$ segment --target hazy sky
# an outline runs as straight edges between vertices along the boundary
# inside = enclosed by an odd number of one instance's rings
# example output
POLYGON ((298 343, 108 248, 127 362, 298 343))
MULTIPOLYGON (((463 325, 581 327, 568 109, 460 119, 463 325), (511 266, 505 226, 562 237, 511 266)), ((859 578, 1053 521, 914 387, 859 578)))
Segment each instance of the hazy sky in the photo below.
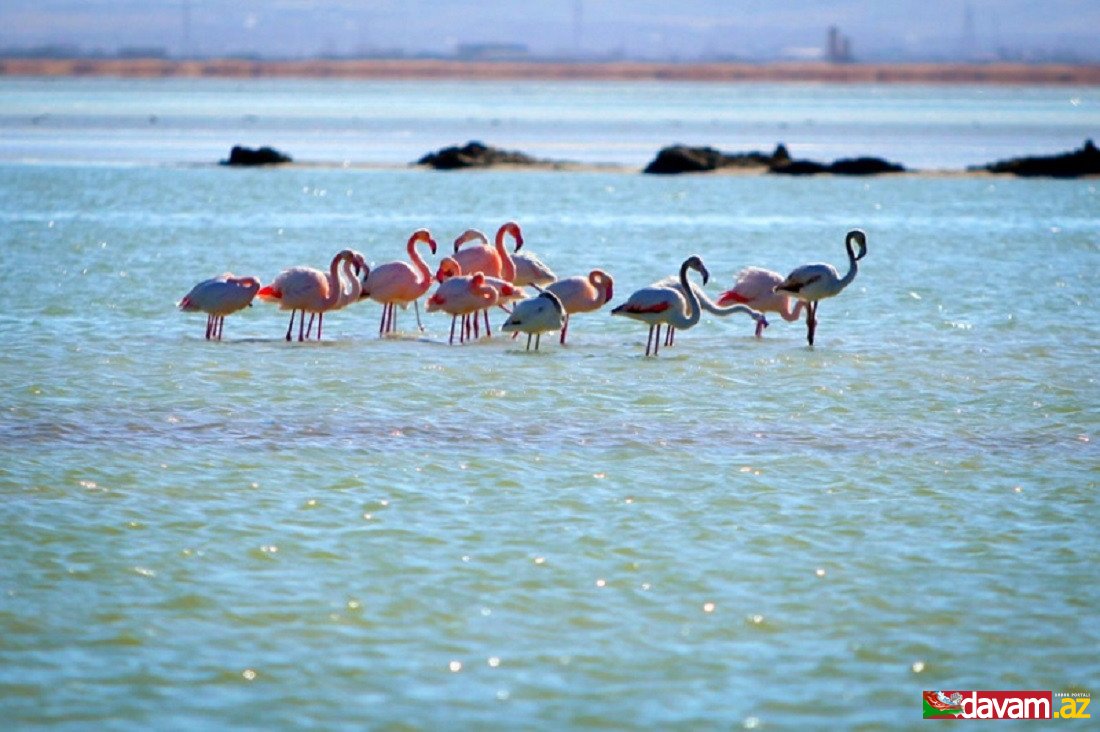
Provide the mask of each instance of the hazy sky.
POLYGON ((459 43, 523 43, 537 56, 581 52, 589 54, 620 53, 645 58, 736 56, 762 58, 809 56, 823 47, 827 26, 836 24, 850 37, 857 57, 872 60, 888 56, 905 58, 958 57, 969 47, 971 55, 992 56, 999 48, 1028 58, 1072 54, 1084 60, 1100 61, 1096 30, 1100 25, 1100 0, 1087 0, 525 0, 359 0, 1 0, 0 5, 0 48, 26 48, 44 45, 69 45, 112 52, 124 47, 161 47, 171 54, 251 53, 267 56, 301 56, 322 53, 347 54, 396 48, 411 53, 451 54, 459 43))

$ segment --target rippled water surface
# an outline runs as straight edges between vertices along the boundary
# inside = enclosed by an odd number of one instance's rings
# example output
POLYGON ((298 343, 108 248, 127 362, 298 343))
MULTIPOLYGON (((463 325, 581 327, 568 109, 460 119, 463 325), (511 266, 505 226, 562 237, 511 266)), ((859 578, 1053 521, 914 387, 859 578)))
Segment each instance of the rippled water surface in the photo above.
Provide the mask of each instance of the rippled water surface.
POLYGON ((677 728, 891 726, 917 723, 922 688, 1089 690, 1097 678, 1097 342, 1095 275, 1100 269, 1097 182, 979 178, 777 179, 766 177, 662 178, 600 173, 445 173, 325 169, 238 170, 54 163, 0 165, 0 384, 0 716, 17 727, 45 724, 84 728, 677 728), (546 337, 537 354, 506 338, 448 347, 446 318, 399 313, 400 338, 377 339, 379 306, 362 303, 326 318, 323 343, 284 343, 285 315, 263 303, 227 319, 223 343, 203 340, 204 319, 173 308, 195 282, 228 269, 269 281, 286 265, 323 266, 335 250, 352 245, 376 263, 400 257, 409 232, 426 225, 443 245, 470 225, 489 230, 511 217, 523 224, 527 245, 564 276, 603 267, 615 277, 617 303, 698 252, 711 270, 714 297, 749 263, 782 271, 812 260, 844 265, 843 234, 855 225, 867 230, 870 251, 850 289, 820 306, 817 347, 806 348, 803 325, 776 321, 758 341, 747 318, 705 319, 656 358, 644 359, 645 327, 601 312, 575 318, 567 348, 546 337))

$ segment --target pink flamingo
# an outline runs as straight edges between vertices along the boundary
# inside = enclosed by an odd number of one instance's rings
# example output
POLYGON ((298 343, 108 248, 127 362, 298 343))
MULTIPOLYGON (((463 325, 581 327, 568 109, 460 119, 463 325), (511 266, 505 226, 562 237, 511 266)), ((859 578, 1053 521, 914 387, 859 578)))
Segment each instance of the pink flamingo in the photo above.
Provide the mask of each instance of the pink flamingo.
POLYGON ((484 274, 479 272, 472 275, 452 277, 440 284, 428 300, 426 310, 429 312, 442 311, 452 315, 449 343, 453 344, 456 319, 462 315, 463 321, 460 331, 460 343, 464 343, 469 334, 469 314, 476 314, 478 310, 492 306, 497 301, 497 291, 486 283, 484 274))
POLYGON ((205 280, 195 285, 191 290, 178 304, 180 310, 186 312, 200 311, 208 314, 205 336, 207 340, 213 339, 221 340, 224 327, 224 317, 251 305, 253 300, 262 285, 256 277, 237 277, 228 272, 217 277, 205 280))
MULTIPOLYGON (((501 278, 486 275, 483 281, 497 291, 496 305, 507 312, 510 312, 507 306, 514 302, 526 299, 530 295, 524 290, 501 278)), ((440 262, 436 276, 437 281, 443 282, 450 278, 463 275, 462 266, 453 257, 444 257, 440 262)), ((473 323, 474 335, 476 339, 480 334, 478 320, 474 318, 473 323)), ((492 336, 489 330, 487 314, 485 317, 487 338, 492 336)))
MULTIPOLYGON (((776 272, 756 267, 748 267, 741 270, 736 276, 734 287, 721 295, 716 303, 721 306, 737 303, 746 305, 758 311, 778 313, 785 321, 793 322, 798 320, 805 306, 804 301, 796 301, 792 308, 792 298, 782 292, 775 292, 775 288, 783 283, 784 277, 776 272)), ((754 336, 761 337, 765 326, 758 321, 754 336)))
MULTIPOLYGON (((432 274, 427 264, 416 250, 416 243, 426 243, 434 255, 438 247, 427 229, 418 229, 408 239, 406 249, 412 264, 402 261, 396 261, 383 264, 372 269, 362 288, 362 296, 370 298, 384 305, 379 330, 380 337, 395 330, 395 314, 396 304, 406 308, 410 302, 414 303, 430 289, 432 274)), ((417 319, 419 325, 419 310, 417 305, 417 319)))
POLYGON ((661 324, 680 329, 688 329, 695 326, 700 320, 701 310, 696 292, 687 278, 687 269, 694 269, 702 274, 704 286, 709 278, 709 273, 699 256, 692 255, 682 263, 679 275, 681 288, 653 285, 636 291, 628 298, 627 302, 613 309, 611 315, 620 315, 648 323, 650 327, 645 356, 649 356, 652 345, 655 357, 659 351, 660 331, 661 324), (656 346, 654 342, 654 329, 656 329, 656 346))
POLYGON ((522 235, 516 222, 508 222, 500 227, 495 238, 495 246, 490 247, 484 233, 475 229, 468 229, 454 241, 454 258, 460 266, 463 272, 481 272, 487 276, 499 277, 513 283, 516 275, 515 264, 504 243, 505 234, 511 234, 516 238, 517 247, 522 245, 522 235), (477 246, 461 249, 462 245, 475 239, 484 242, 477 246))
POLYGON ((801 266, 792 271, 783 282, 776 286, 775 291, 779 293, 787 293, 801 301, 807 303, 807 338, 809 345, 813 346, 817 322, 816 315, 819 301, 839 294, 853 281, 858 271, 858 261, 865 257, 867 253, 866 235, 862 230, 856 229, 848 232, 844 241, 849 259, 849 271, 842 278, 833 265, 825 263, 814 263, 801 266), (860 250, 858 256, 853 249, 853 241, 859 245, 860 250))
POLYGON ((511 221, 501 226, 497 232, 497 240, 502 241, 505 235, 511 235, 516 243, 512 255, 516 274, 512 279, 513 283, 519 286, 536 285, 544 286, 556 280, 556 274, 534 254, 520 251, 524 244, 522 233, 518 223, 511 221))
POLYGON ((348 248, 337 253, 332 260, 327 274, 317 269, 301 266, 282 271, 271 284, 260 289, 257 294, 262 300, 279 303, 280 310, 291 310, 291 316, 285 339, 290 342, 296 312, 300 311, 298 337, 299 342, 304 340, 304 316, 306 311, 319 316, 317 340, 322 338, 323 314, 330 310, 340 301, 342 286, 338 265, 347 258, 354 258, 360 266, 364 266, 360 255, 348 248))
MULTIPOLYGON (((369 275, 369 269, 366 265, 362 254, 353 251, 354 256, 343 259, 341 271, 342 275, 340 292, 336 304, 326 312, 330 312, 343 309, 350 304, 359 300, 361 295, 364 275, 362 273, 365 269, 369 275), (346 291, 342 284, 345 279, 351 284, 346 291)), ((311 336, 315 315, 311 313, 305 336, 308 340, 311 336)))
POLYGON ((613 278, 605 272, 597 269, 591 271, 587 277, 575 276, 552 282, 546 286, 545 290, 557 296, 565 309, 565 319, 560 335, 560 344, 565 344, 571 314, 597 311, 613 297, 613 278))

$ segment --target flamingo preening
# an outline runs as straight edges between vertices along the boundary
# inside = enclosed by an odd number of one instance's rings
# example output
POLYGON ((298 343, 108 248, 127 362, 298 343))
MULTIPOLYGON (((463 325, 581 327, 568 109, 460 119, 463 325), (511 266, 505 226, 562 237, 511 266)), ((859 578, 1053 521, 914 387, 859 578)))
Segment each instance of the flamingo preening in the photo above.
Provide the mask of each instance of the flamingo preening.
POLYGON ((832 264, 822 263, 814 263, 801 266, 792 271, 775 289, 775 293, 787 293, 798 300, 806 303, 807 336, 808 344, 813 347, 817 321, 816 315, 819 301, 839 294, 853 281, 858 271, 858 261, 865 257, 867 252, 866 234, 862 230, 856 229, 848 232, 845 241, 849 262, 849 271, 842 278, 832 264), (853 241, 860 246, 858 256, 853 250, 853 241))
POLYGON ((660 330, 661 323, 679 329, 688 329, 695 326, 700 320, 701 310, 698 297, 687 278, 687 269, 694 269, 702 275, 704 286, 709 279, 709 273, 699 256, 694 255, 684 260, 680 268, 679 281, 681 288, 654 285, 635 291, 625 303, 613 309, 611 315, 620 315, 647 323, 650 327, 645 356, 650 356, 651 347, 654 356, 659 352, 660 330), (656 328, 656 343, 654 343, 654 332, 656 328))
POLYGON ((180 310, 186 312, 202 311, 208 314, 205 336, 206 340, 221 340, 224 327, 224 317, 251 305, 253 300, 262 285, 256 277, 237 277, 228 272, 217 277, 202 281, 194 286, 191 290, 178 304, 180 310))
POLYGON ((492 306, 497 301, 497 291, 486 283, 484 275, 479 272, 474 274, 452 277, 442 282, 428 299, 426 308, 428 312, 442 311, 452 315, 452 319, 449 343, 453 344, 456 319, 461 315, 463 320, 460 332, 460 343, 465 342, 469 330, 468 317, 480 310, 492 306))
POLYGON ((406 247, 411 264, 404 261, 393 261, 374 267, 363 284, 361 296, 370 298, 382 304, 383 308, 379 331, 380 337, 395 331, 395 306, 400 305, 405 309, 411 301, 416 309, 418 326, 420 322, 417 300, 426 293, 432 283, 432 274, 427 264, 415 248, 418 243, 425 243, 435 255, 438 246, 427 229, 418 229, 408 239, 406 247))
MULTIPOLYGON (((786 321, 793 322, 798 320, 805 306, 804 302, 794 300, 786 294, 774 291, 784 280, 782 275, 773 271, 756 267, 748 267, 743 269, 736 275, 734 287, 721 295, 716 303, 720 306, 736 303, 746 305, 758 311, 776 313, 786 321)), ((756 337, 761 337, 764 326, 758 321, 755 333, 756 337)))
MULTIPOLYGON (((528 298, 528 292, 501 278, 485 275, 484 282, 495 289, 498 294, 494 304, 509 313, 507 306, 511 303, 528 298)), ((435 278, 441 283, 451 278, 463 275, 462 266, 452 257, 444 257, 440 261, 435 278)), ((480 337, 480 331, 478 317, 472 319, 474 338, 480 337)), ((484 318, 487 337, 491 337, 491 333, 487 313, 489 306, 484 309, 484 318)), ((464 320, 465 325, 469 325, 468 321, 464 320)))
POLYGON ((596 269, 591 271, 587 277, 576 276, 554 281, 546 286, 545 290, 557 296, 565 309, 565 317, 560 336, 560 343, 564 346, 571 315, 575 313, 591 312, 599 309, 613 297, 613 278, 604 271, 596 269))
POLYGON ((334 308, 340 301, 343 288, 338 267, 341 262, 349 258, 355 259, 360 267, 365 265, 361 256, 352 250, 346 249, 337 253, 331 261, 328 274, 313 268, 301 266, 288 269, 280 273, 270 285, 260 288, 257 294, 262 300, 279 303, 280 310, 291 310, 291 316, 285 339, 290 342, 296 312, 300 313, 298 335, 299 342, 305 340, 304 316, 306 312, 319 316, 317 339, 321 340, 324 313, 334 308))

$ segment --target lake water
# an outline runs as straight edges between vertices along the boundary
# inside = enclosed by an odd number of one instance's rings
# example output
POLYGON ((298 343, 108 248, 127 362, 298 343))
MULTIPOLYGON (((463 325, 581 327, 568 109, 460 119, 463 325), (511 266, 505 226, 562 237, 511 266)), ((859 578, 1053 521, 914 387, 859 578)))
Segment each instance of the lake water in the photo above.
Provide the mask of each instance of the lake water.
MULTIPOLYGON (((224 156, 231 144, 273 144, 305 159, 398 162, 471 136, 543 152, 559 145, 630 164, 704 123, 678 103, 698 88, 661 86, 668 103, 647 108, 643 85, 509 86, 516 94, 486 93, 487 85, 6 80, 0 81, 0 325, 0 717, 8 727, 85 729, 872 728, 918 725, 923 688, 1095 690, 1100 642, 1097 535, 1100 200, 1098 182, 941 177, 832 178, 650 177, 630 173, 458 172, 328 167, 236 170, 193 164, 224 156), (697 252, 709 265, 715 297, 746 264, 786 271, 807 261, 831 261, 844 270, 844 232, 863 227, 870 249, 851 288, 821 305, 816 347, 806 348, 804 325, 775 321, 759 341, 748 318, 706 318, 656 358, 643 358, 646 328, 599 312, 574 318, 567 348, 548 337, 537 354, 506 338, 448 347, 449 318, 398 314, 402 337, 378 340, 379 306, 365 303, 327 317, 323 343, 285 344, 286 315, 263 303, 226 320, 224 342, 203 340, 204 317, 174 310, 193 283, 226 270, 270 280, 289 265, 324 266, 336 250, 352 245, 376 263, 402 257, 409 232, 426 225, 444 247, 468 226, 491 230, 509 218, 521 222, 528 245, 563 276, 601 267, 615 276, 616 304, 697 252), (357 114, 403 130, 409 138, 396 147, 353 124, 357 114), (373 114, 343 108, 343 98, 376 99, 382 88, 393 97, 373 114), (245 139, 237 115, 254 114, 262 134, 245 139)), ((714 86, 728 98, 714 130, 747 98, 746 118, 763 117, 758 137, 734 130, 698 140, 733 149, 776 142, 769 125, 787 120, 787 144, 822 158, 863 151, 950 168, 1003 156, 954 138, 987 93, 1006 109, 985 119, 1007 154, 1079 146, 1082 117, 1096 131, 1096 90, 714 86), (906 104, 948 111, 945 129, 913 131, 906 104), (795 135, 811 107, 837 132, 795 135), (773 89, 798 113, 763 103, 773 89)))

